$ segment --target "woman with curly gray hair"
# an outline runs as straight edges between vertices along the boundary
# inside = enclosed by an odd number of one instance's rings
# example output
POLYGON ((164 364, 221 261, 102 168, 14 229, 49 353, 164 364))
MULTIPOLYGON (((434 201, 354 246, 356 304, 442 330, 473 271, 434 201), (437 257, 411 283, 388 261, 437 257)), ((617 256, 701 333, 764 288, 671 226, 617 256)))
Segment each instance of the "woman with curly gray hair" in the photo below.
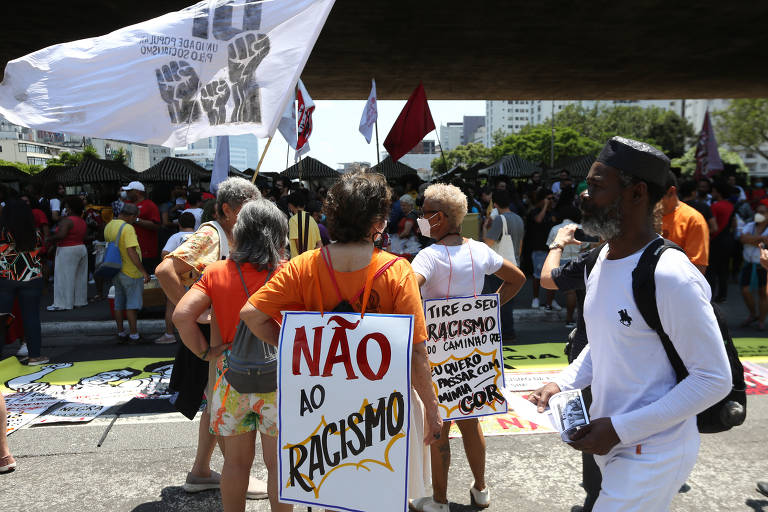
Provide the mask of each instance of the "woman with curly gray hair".
POLYGON ((209 397, 211 414, 210 433, 222 437, 224 444, 224 465, 221 478, 221 489, 224 511, 244 511, 250 471, 254 458, 256 434, 261 433, 264 461, 268 471, 268 491, 272 511, 292 510, 292 506, 278 504, 276 393, 240 393, 227 382, 227 356, 239 322, 239 312, 250 296, 266 283, 281 263, 288 236, 287 221, 281 211, 271 201, 260 199, 246 203, 240 211, 233 230, 233 247, 228 259, 208 265, 203 275, 178 303, 173 318, 183 343, 202 360, 216 362, 215 384, 209 397), (211 345, 195 321, 211 307, 211 345))
MULTIPOLYGON (((482 292, 485 276, 493 273, 504 282, 498 290, 501 305, 517 294, 525 282, 525 276, 512 262, 505 260, 484 243, 462 237, 460 233, 460 227, 467 212, 467 197, 456 185, 434 184, 425 189, 422 216, 420 220, 422 234, 437 240, 434 244, 420 251, 414 259, 412 264, 423 299, 469 296, 482 292)), ((469 490, 473 506, 486 509, 490 504, 490 495, 485 478, 486 447, 481 426, 477 418, 455 421, 461 432, 466 455, 475 481, 469 490)), ((448 439, 450 422, 446 421, 439 439, 431 448, 433 496, 425 496, 411 502, 411 510, 430 512, 448 512, 447 489, 448 473, 450 462, 450 445, 448 439)))

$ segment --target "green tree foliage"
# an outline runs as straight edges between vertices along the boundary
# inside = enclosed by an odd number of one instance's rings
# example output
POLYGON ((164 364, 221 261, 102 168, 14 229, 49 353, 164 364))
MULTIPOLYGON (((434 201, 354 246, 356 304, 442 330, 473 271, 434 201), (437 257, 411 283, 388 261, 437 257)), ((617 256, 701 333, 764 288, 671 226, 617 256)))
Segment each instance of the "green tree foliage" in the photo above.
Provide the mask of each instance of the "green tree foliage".
POLYGON ((719 143, 726 144, 737 149, 741 149, 760 154, 763 158, 768 158, 768 151, 765 150, 765 146, 768 141, 768 99, 735 99, 730 102, 729 106, 725 110, 714 113, 713 125, 714 125, 719 143))
POLYGON ((555 127, 571 127, 582 135, 603 144, 611 137, 617 135, 649 143, 661 149, 672 158, 680 157, 684 153, 689 141, 694 135, 693 127, 677 113, 656 107, 644 108, 637 106, 602 106, 598 104, 589 109, 579 105, 569 105, 555 115, 555 127))
POLYGON ((14 167, 25 173, 33 175, 39 172, 43 169, 40 165, 32 165, 15 162, 0 160, 0 166, 14 167))
MULTIPOLYGON (((696 168, 696 162, 695 155, 696 147, 692 146, 679 158, 672 159, 670 164, 674 167, 680 167, 682 175, 693 175, 696 168)), ((738 153, 727 149, 720 145, 718 149, 723 163, 733 165, 737 167, 736 172, 747 174, 749 170, 738 153)))
POLYGON ((82 154, 82 158, 87 159, 99 159, 99 155, 95 147, 91 145, 87 145, 83 150, 82 154))
MULTIPOLYGON (((500 144, 491 149, 495 160, 507 155, 516 155, 536 163, 542 162, 549 163, 551 148, 551 128, 541 125, 524 128, 520 133, 508 135, 502 140, 500 144)), ((604 144, 590 138, 582 136, 576 129, 569 127, 561 127, 555 129, 554 150, 554 157, 556 161, 562 158, 582 156, 588 154, 596 154, 604 144)))
POLYGON ((82 162, 82 153, 71 153, 66 151, 61 153, 55 158, 53 158, 48 161, 48 165, 75 166, 82 162))
POLYGON ((125 164, 127 159, 127 155, 124 149, 123 148, 119 148, 116 152, 114 152, 111 159, 120 163, 125 164))
POLYGON ((477 163, 489 164, 493 162, 494 157, 491 149, 486 147, 480 143, 469 143, 469 144, 457 146, 452 150, 444 152, 445 162, 441 156, 432 161, 431 166, 433 173, 441 173, 451 169, 458 165, 468 167, 477 163))

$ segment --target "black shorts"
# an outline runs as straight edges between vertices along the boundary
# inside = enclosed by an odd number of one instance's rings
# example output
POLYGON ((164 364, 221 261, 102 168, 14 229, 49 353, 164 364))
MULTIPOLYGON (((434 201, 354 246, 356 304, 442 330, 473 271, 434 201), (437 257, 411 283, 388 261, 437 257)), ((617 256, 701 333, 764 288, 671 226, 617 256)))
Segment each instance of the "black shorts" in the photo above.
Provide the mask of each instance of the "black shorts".
POLYGON ((741 287, 749 287, 752 281, 753 271, 756 273, 757 281, 757 286, 762 289, 766 287, 768 273, 760 264, 756 264, 745 262, 740 272, 739 283, 741 287), (754 266, 756 269, 752 270, 754 266))

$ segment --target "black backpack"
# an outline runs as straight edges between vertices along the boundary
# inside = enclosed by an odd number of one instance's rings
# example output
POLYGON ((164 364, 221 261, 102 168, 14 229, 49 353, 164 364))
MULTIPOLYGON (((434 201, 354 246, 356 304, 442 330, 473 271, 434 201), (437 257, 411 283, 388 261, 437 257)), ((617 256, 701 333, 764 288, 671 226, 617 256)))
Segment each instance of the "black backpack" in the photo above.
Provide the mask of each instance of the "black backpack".
MULTIPOLYGON (((646 323, 657 332, 671 364, 675 372, 678 384, 687 376, 688 372, 668 335, 664 332, 659 316, 655 293, 655 269, 663 251, 671 248, 684 252, 682 248, 668 240, 660 238, 653 241, 644 251, 632 275, 633 297, 646 323)), ((711 303, 721 333, 732 374, 732 390, 725 398, 697 415, 698 430, 702 433, 716 433, 725 431, 742 424, 746 417, 746 386, 743 367, 721 312, 717 304, 711 303)), ((586 277, 589 275, 596 262, 602 247, 601 245, 585 257, 586 269, 586 277)))

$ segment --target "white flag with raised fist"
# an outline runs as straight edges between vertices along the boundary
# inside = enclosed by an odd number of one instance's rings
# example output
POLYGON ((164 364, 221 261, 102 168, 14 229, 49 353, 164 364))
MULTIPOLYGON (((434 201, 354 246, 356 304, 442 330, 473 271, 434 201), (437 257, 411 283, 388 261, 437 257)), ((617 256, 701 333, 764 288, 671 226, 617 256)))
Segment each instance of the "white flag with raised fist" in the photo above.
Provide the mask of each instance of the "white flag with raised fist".
POLYGON ((0 114, 13 123, 43 130, 164 145, 172 147, 182 146, 205 137, 223 135, 253 134, 262 138, 272 135, 293 94, 293 90, 335 0, 205 0, 185 9, 115 31, 104 36, 55 45, 7 63, 0 91, 0 114))

